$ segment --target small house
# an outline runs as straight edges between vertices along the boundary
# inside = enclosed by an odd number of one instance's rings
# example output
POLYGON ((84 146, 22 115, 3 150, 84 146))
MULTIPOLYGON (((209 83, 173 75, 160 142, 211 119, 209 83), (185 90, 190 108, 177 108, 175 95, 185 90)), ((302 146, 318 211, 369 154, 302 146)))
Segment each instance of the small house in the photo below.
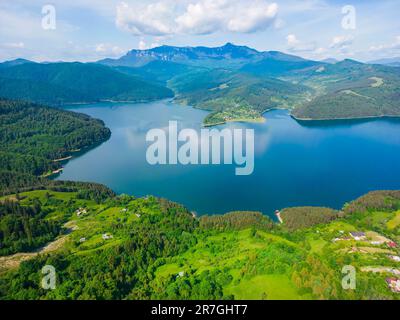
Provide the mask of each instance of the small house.
POLYGON ((400 279, 394 278, 387 278, 386 281, 391 291, 396 293, 400 293, 400 279))
POLYGON ((385 242, 381 241, 371 241, 370 243, 373 245, 381 245, 385 242))
POLYGON ((83 237, 81 238, 80 238, 79 242, 82 243, 86 241, 86 239, 87 238, 83 237))
POLYGON ((341 237, 339 238, 335 238, 332 240, 333 242, 342 241, 348 241, 352 239, 349 237, 341 237))
POLYGON ((397 244, 395 242, 391 241, 387 243, 387 246, 390 248, 396 248, 397 246, 397 244))
POLYGON ((82 214, 86 214, 87 212, 88 211, 84 208, 80 208, 76 210, 76 214, 78 217, 82 215, 82 214))
POLYGON ((275 213, 275 215, 280 223, 282 224, 283 222, 281 215, 281 212, 278 210, 276 210, 275 213))
POLYGON ((111 234, 105 233, 102 235, 102 239, 104 240, 108 240, 113 238, 113 236, 111 234))
POLYGON ((364 232, 350 232, 350 236, 355 240, 357 241, 361 241, 366 239, 366 236, 364 232))
POLYGON ((394 261, 399 262, 400 262, 400 256, 390 255, 389 254, 389 258, 394 261))

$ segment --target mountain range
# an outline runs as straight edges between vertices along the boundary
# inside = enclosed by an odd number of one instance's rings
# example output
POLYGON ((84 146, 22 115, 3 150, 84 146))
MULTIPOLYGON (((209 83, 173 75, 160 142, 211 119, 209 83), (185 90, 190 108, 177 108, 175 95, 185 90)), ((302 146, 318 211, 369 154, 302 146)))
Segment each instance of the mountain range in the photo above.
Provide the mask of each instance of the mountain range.
MULTIPOLYGON (((331 59, 324 61, 314 61, 276 51, 261 52, 251 48, 228 43, 223 46, 214 48, 202 47, 181 47, 163 46, 147 50, 132 50, 118 59, 106 59, 91 63, 36 63, 21 59, 10 61, 0 64, 0 97, 22 99, 59 106, 65 104, 104 101, 147 101, 174 97, 175 101, 211 111, 204 124, 209 125, 238 120, 252 120, 260 118, 263 112, 272 108, 288 108, 295 118, 305 120, 320 120, 391 116, 399 116, 400 112, 398 87, 400 83, 400 68, 377 64, 366 64, 348 59, 339 62, 331 59)), ((392 65, 394 61, 386 61, 392 65)))
POLYGON ((371 64, 377 64, 391 66, 396 67, 400 67, 400 57, 396 57, 394 58, 390 58, 375 60, 368 62, 371 64))

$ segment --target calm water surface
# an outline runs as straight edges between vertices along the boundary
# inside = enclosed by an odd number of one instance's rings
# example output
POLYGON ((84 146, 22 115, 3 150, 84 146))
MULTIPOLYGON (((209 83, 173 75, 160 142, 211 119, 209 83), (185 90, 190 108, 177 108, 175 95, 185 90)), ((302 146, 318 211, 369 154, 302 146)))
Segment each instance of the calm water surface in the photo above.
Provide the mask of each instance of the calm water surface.
POLYGON ((230 124, 218 127, 251 128, 255 129, 255 170, 251 176, 235 176, 235 165, 209 165, 187 166, 180 165, 152 166, 146 162, 146 149, 151 144, 144 140, 148 129, 167 127, 170 120, 176 120, 182 127, 200 130, 202 121, 207 112, 177 105, 164 101, 143 104, 118 104, 106 103, 73 107, 68 109, 102 119, 113 132, 110 140, 67 163, 64 172, 56 179, 88 181, 103 183, 118 193, 125 193, 141 196, 151 194, 176 201, 201 214, 219 214, 234 210, 255 210, 270 214, 276 209, 293 206, 325 206, 340 208, 344 203, 372 190, 381 189, 400 189, 400 120, 384 119, 365 121, 342 121, 326 123, 301 124, 291 118, 287 111, 275 110, 265 114, 266 122, 262 124, 230 124))

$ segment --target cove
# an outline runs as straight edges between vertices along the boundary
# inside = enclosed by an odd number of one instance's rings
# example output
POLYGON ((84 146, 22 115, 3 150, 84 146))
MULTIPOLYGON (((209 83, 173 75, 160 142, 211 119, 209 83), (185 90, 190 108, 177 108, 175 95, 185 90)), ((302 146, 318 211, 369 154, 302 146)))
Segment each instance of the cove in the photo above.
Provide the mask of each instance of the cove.
POLYGON ((99 182, 108 186, 118 193, 126 193, 138 196, 153 195, 166 198, 181 203, 199 214, 220 214, 235 210, 255 210, 271 216, 276 209, 295 206, 326 206, 339 209, 345 203, 373 190, 400 189, 400 121, 396 119, 380 119, 361 121, 297 122, 284 110, 276 110, 265 113, 266 123, 230 123, 217 128, 255 129, 255 145, 254 172, 247 176, 238 176, 234 174, 235 165, 182 165, 152 166, 146 160, 146 151, 149 144, 146 140, 148 129, 168 127, 168 121, 177 121, 180 128, 191 128, 200 132, 202 121, 207 113, 201 110, 177 105, 167 101, 138 104, 120 103, 102 103, 89 105, 71 106, 69 110, 84 113, 103 120, 112 132, 111 138, 106 142, 67 162, 63 172, 55 179, 99 182))

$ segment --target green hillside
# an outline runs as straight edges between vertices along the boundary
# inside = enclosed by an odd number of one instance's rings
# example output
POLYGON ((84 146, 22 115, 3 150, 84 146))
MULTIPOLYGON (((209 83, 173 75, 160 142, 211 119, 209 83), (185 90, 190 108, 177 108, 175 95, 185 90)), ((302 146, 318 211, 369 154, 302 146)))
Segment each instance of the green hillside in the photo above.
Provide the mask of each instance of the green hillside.
POLYGON ((5 68, 0 68, 0 97, 15 99, 22 99, 34 102, 55 105, 59 105, 71 103, 80 103, 101 101, 105 100, 126 101, 146 101, 172 97, 173 95, 172 91, 160 85, 151 83, 140 79, 117 71, 105 66, 94 64, 72 63, 53 63, 47 64, 29 63, 25 63, 5 68))
MULTIPOLYGON (((67 192, 59 184, 58 189, 37 190, 0 198, 0 256, 0 299, 223 299, 399 299, 398 294, 392 292, 384 280, 400 268, 391 255, 399 255, 399 247, 388 244, 400 241, 400 191, 373 192, 346 205, 340 213, 326 208, 292 208, 282 211, 283 224, 279 226, 258 212, 236 212, 220 216, 207 216, 196 218, 185 208, 169 201, 153 197, 137 198, 125 195, 117 196, 110 194, 96 201, 84 190, 88 187, 82 184, 67 192), (12 212, 28 212, 35 224, 30 233, 17 233, 20 227, 7 223, 12 212), (44 290, 40 287, 41 269, 44 265, 53 265, 58 273, 56 290, 44 290), (342 267, 352 265, 357 271, 357 290, 342 289, 342 267), (36 252, 13 256, 7 254, 21 248, 37 248, 46 239, 52 243, 36 252), (366 235, 357 241, 349 234, 356 231, 366 235)), ((25 218, 17 216, 21 224, 25 218)))
POLYGON ((204 125, 212 125, 222 123, 229 121, 262 121, 262 112, 274 108, 291 108, 299 104, 307 98, 312 90, 302 85, 297 85, 274 78, 262 77, 257 77, 249 74, 223 69, 218 69, 198 72, 194 72, 176 77, 169 81, 169 85, 175 92, 175 98, 177 102, 194 106, 203 109, 213 111, 204 121, 204 125))
POLYGON ((349 60, 343 61, 320 69, 317 75, 309 76, 295 76, 290 78, 292 80, 297 77, 297 81, 303 84, 314 88, 317 93, 315 97, 306 103, 293 110, 292 114, 298 119, 319 120, 343 119, 390 116, 400 116, 399 94, 398 90, 400 83, 400 72, 394 68, 382 66, 368 65, 349 60))
POLYGON ((204 47, 181 47, 163 46, 147 50, 133 50, 119 59, 108 59, 98 62, 113 66, 119 71, 146 79, 158 81, 174 90, 177 102, 192 105, 212 112, 204 121, 205 126, 224 123, 228 121, 262 121, 261 113, 272 108, 285 108, 290 110, 295 118, 305 120, 321 120, 390 116, 399 116, 400 112, 398 89, 400 82, 400 68, 362 63, 352 60, 318 62, 276 51, 261 52, 244 46, 237 46, 229 43, 221 47, 212 48, 204 47))
POLYGON ((325 65, 323 63, 319 62, 312 61, 300 59, 286 60, 280 60, 273 57, 270 57, 254 63, 247 64, 240 69, 243 72, 252 73, 250 74, 261 76, 280 76, 301 70, 302 72, 306 72, 309 70, 315 70, 317 67, 325 65))
POLYGON ((145 80, 159 83, 163 85, 167 85, 167 81, 173 78, 173 77, 189 73, 197 70, 201 71, 206 69, 168 61, 153 61, 141 67, 135 67, 117 66, 112 68, 126 74, 139 77, 145 80))
POLYGON ((85 115, 38 105, 27 102, 0 99, 0 185, 2 193, 19 186, 31 185, 37 182, 37 177, 49 174, 61 167, 60 162, 55 160, 69 156, 78 150, 90 147, 109 138, 111 133, 101 120, 97 120, 85 115))

